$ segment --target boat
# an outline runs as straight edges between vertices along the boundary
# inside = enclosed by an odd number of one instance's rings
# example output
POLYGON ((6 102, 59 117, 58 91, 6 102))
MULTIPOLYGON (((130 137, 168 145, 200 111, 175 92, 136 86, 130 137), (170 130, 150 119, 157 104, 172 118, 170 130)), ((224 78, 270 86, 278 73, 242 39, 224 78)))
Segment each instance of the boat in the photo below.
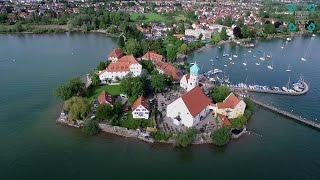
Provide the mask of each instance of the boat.
POLYGON ((287 67, 286 72, 291 72, 290 66, 288 66, 288 69, 287 67))
POLYGON ((316 37, 316 34, 312 34, 312 37, 316 37))
POLYGON ((272 57, 272 52, 271 54, 266 56, 266 57, 271 59, 272 57))
POLYGON ((234 59, 235 58, 239 57, 237 55, 233 55, 234 59))
POLYGON ((216 55, 215 59, 219 59, 218 55, 217 57, 216 55))
POLYGON ((273 61, 272 64, 267 66, 267 68, 273 70, 273 61))
POLYGON ((265 52, 263 57, 260 57, 260 60, 264 61, 265 59, 265 52))
POLYGON ((241 42, 240 41, 236 41, 236 44, 241 44, 241 42))
POLYGON ((291 41, 293 39, 289 37, 285 39, 288 41, 291 41))
POLYGON ((221 47, 222 46, 218 46, 219 50, 221 47))
POLYGON ((245 58, 245 62, 241 63, 245 66, 247 66, 247 62, 245 58))
POLYGON ((211 62, 215 60, 211 59, 210 59, 211 62))
POLYGON ((234 65, 235 63, 231 61, 230 64, 234 65))
POLYGON ((223 72, 222 70, 218 69, 214 69, 213 72, 213 74, 215 74, 223 72))
POLYGON ((214 63, 210 64, 213 66, 214 66, 214 63))
POLYGON ((286 87, 282 87, 282 90, 286 92, 288 92, 288 89, 286 87))
POLYGON ((255 58, 258 56, 254 55, 252 56, 255 58))
POLYGON ((253 51, 249 50, 247 51, 250 53, 253 51))
POLYGON ((259 63, 254 63, 258 66, 261 64, 259 63))
POLYGON ((15 61, 15 59, 12 59, 12 61, 15 61))
POLYGON ((306 61, 306 58, 302 57, 301 59, 302 61, 306 61))
POLYGON ((232 56, 233 57, 231 53, 231 56, 230 55, 229 60, 233 60, 232 56))
POLYGON ((224 66, 227 67, 226 63, 224 66))

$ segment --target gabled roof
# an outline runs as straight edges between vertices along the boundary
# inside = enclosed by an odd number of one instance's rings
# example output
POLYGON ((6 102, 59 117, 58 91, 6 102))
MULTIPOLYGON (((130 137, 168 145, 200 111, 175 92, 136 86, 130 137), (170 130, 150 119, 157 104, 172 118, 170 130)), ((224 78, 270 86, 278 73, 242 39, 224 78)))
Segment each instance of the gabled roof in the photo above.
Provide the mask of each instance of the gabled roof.
POLYGON ((228 126, 232 125, 231 124, 231 123, 228 118, 224 115, 220 114, 217 114, 222 121, 223 121, 223 125, 228 126))
POLYGON ((134 103, 132 107, 132 109, 133 111, 141 105, 145 108, 150 111, 150 107, 149 103, 144 97, 140 96, 134 103))
POLYGON ((102 104, 107 102, 108 103, 112 105, 114 101, 114 99, 112 95, 105 91, 104 91, 99 95, 98 100, 99 104, 102 104))
POLYGON ((116 62, 110 63, 106 70, 109 72, 115 72, 130 71, 130 65, 133 64, 139 64, 135 58, 131 55, 127 55, 122 57, 116 62))
POLYGON ((154 61, 163 61, 163 56, 159 54, 158 54, 154 51, 148 51, 142 58, 142 59, 154 61))
POLYGON ((171 62, 166 63, 159 61, 157 62, 156 63, 156 67, 161 70, 167 75, 171 75, 172 76, 174 81, 176 81, 180 80, 183 76, 183 74, 179 69, 175 68, 171 62))
POLYGON ((117 48, 113 50, 108 54, 108 57, 120 58, 124 53, 120 48, 117 48))
POLYGON ((241 100, 232 93, 230 93, 226 99, 222 102, 221 103, 217 103, 217 107, 218 109, 231 108, 231 109, 235 108, 235 107, 240 101, 241 100))
POLYGON ((195 117, 204 109, 209 105, 211 104, 212 100, 207 97, 201 88, 197 86, 183 95, 181 97, 189 111, 193 117, 195 117))

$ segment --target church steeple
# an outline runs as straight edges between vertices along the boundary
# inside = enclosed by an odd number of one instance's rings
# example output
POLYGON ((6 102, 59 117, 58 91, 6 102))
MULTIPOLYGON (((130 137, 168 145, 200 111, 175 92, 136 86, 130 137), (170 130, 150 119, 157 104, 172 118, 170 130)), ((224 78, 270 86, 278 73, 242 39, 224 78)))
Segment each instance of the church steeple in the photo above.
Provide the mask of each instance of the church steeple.
POLYGON ((188 91, 189 91, 195 87, 199 85, 199 81, 198 77, 200 70, 199 66, 197 64, 195 60, 194 66, 193 64, 190 68, 190 77, 188 81, 187 90, 188 91))

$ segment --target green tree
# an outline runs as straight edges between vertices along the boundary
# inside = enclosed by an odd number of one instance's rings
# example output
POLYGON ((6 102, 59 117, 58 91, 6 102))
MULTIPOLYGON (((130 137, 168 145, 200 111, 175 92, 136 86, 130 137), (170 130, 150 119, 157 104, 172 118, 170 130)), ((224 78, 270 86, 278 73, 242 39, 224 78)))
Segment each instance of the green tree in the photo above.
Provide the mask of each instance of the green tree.
POLYGON ((203 36, 203 34, 201 33, 198 38, 199 41, 202 40, 203 36))
POLYGON ((220 34, 221 33, 214 33, 211 38, 210 42, 213 44, 217 44, 218 43, 222 40, 220 34))
POLYGON ((85 121, 84 125, 81 130, 81 131, 87 135, 91 136, 94 135, 98 134, 100 131, 99 127, 98 127, 97 123, 91 120, 86 120, 88 121, 85 121))
POLYGON ((183 34, 185 33, 185 28, 184 23, 180 23, 178 26, 177 31, 178 33, 183 34))
POLYGON ((232 17, 230 16, 226 16, 224 20, 224 24, 223 25, 230 27, 232 26, 233 22, 232 17))
POLYGON ((186 54, 187 53, 187 49, 188 47, 186 43, 184 43, 179 47, 178 52, 182 54, 186 54))
POLYGON ((77 78, 72 78, 69 82, 65 84, 61 84, 57 86, 54 92, 55 96, 63 100, 66 100, 72 97, 73 96, 82 96, 86 94, 86 90, 85 85, 81 80, 80 78, 76 77, 77 78))
POLYGON ((227 144, 230 140, 231 136, 230 133, 230 129, 227 127, 223 127, 215 131, 211 134, 211 138, 212 138, 214 144, 218 146, 223 146, 227 144))
POLYGON ((186 132, 181 132, 177 134, 175 141, 175 146, 180 147, 186 147, 190 145, 194 140, 197 134, 197 130, 193 128, 189 128, 191 129, 187 129, 186 132))
POLYGON ((24 29, 21 22, 18 22, 14 25, 13 30, 16 32, 22 32, 24 29))
POLYGON ((169 47, 168 45, 166 49, 167 51, 167 60, 172 61, 170 62, 174 62, 176 59, 177 54, 177 50, 173 45, 169 45, 169 47))
POLYGON ((228 38, 227 31, 226 33, 226 29, 227 28, 223 27, 220 33, 220 38, 223 40, 227 40, 228 38))
POLYGON ((102 104, 97 107, 96 113, 96 117, 101 120, 105 120, 110 119, 113 115, 113 110, 111 106, 108 104, 104 103, 102 104))
POLYGON ((150 133, 151 137, 156 141, 163 141, 161 140, 165 141, 167 141, 171 138, 169 137, 172 137, 172 134, 168 132, 159 131, 155 131, 155 132, 150 133))
POLYGON ((90 30, 89 26, 85 23, 83 23, 81 27, 81 31, 84 32, 88 32, 90 30))
POLYGON ((133 39, 129 39, 126 43, 125 45, 125 49, 126 53, 132 55, 137 56, 140 52, 141 49, 139 43, 138 44, 137 40, 133 39))
POLYGON ((231 92, 231 91, 228 87, 224 86, 220 86, 216 87, 212 90, 211 95, 211 99, 212 97, 213 101, 217 103, 218 102, 222 102, 231 92))
POLYGON ((264 32, 267 34, 275 34, 276 32, 276 30, 273 24, 264 24, 263 27, 264 32))
POLYGON ((99 76, 95 73, 93 73, 93 75, 91 77, 91 83, 92 81, 91 85, 96 86, 98 86, 100 84, 100 80, 99 76))
POLYGON ((142 60, 141 62, 140 60, 143 69, 145 69, 149 72, 147 73, 151 73, 154 69, 154 66, 152 62, 153 61, 147 60, 142 60))
POLYGON ((64 108, 67 112, 68 110, 68 119, 71 120, 76 120, 83 119, 87 116, 90 111, 90 104, 87 99, 80 97, 73 97, 64 102, 64 108))
POLYGON ((151 85, 154 91, 157 92, 161 92, 165 89, 166 85, 166 76, 163 74, 157 73, 159 72, 154 71, 151 76, 151 85))
POLYGON ((120 36, 118 40, 118 47, 122 49, 125 47, 125 43, 124 36, 120 36))
POLYGON ((100 71, 106 69, 107 65, 107 63, 103 61, 101 61, 96 68, 96 69, 100 71))

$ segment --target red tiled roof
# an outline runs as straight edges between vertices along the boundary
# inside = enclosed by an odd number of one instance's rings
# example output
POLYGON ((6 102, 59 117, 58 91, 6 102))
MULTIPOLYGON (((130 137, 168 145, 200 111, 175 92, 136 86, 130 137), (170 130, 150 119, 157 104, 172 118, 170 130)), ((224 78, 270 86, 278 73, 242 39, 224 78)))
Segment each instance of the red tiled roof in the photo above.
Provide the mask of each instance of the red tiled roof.
POLYGON ((223 125, 226 126, 230 126, 231 124, 231 123, 228 118, 224 115, 220 114, 217 114, 223 122, 223 125))
POLYGON ((108 103, 112 105, 114 101, 114 99, 112 95, 105 91, 104 91, 99 95, 98 100, 99 104, 102 104, 107 102, 108 103))
POLYGON ((184 37, 184 34, 174 34, 173 36, 179 39, 180 38, 184 37))
POLYGON ((143 97, 141 95, 134 103, 132 107, 132 109, 133 111, 141 105, 147 109, 148 110, 150 110, 149 102, 143 97))
POLYGON ((142 58, 142 59, 154 61, 163 61, 163 56, 158 54, 154 51, 148 51, 142 58))
POLYGON ((108 54, 108 57, 120 58, 124 53, 120 48, 117 48, 113 50, 108 54))
POLYGON ((180 80, 183 76, 183 74, 176 68, 175 68, 171 62, 166 63, 160 61, 156 62, 156 64, 157 68, 163 71, 166 75, 170 75, 172 76, 174 81, 176 81, 180 80))
POLYGON ((240 101, 240 99, 236 97, 233 93, 230 93, 228 97, 222 102, 221 103, 217 103, 217 105, 218 109, 229 108, 233 109, 240 101))
POLYGON ((189 111, 193 117, 195 117, 204 109, 209 105, 210 105, 212 101, 207 97, 201 88, 197 86, 183 95, 181 97, 189 111))
POLYGON ((128 71, 131 69, 129 68, 131 64, 138 64, 137 60, 131 55, 127 55, 122 57, 116 62, 110 63, 108 67, 107 66, 107 71, 110 72, 115 72, 128 71))

